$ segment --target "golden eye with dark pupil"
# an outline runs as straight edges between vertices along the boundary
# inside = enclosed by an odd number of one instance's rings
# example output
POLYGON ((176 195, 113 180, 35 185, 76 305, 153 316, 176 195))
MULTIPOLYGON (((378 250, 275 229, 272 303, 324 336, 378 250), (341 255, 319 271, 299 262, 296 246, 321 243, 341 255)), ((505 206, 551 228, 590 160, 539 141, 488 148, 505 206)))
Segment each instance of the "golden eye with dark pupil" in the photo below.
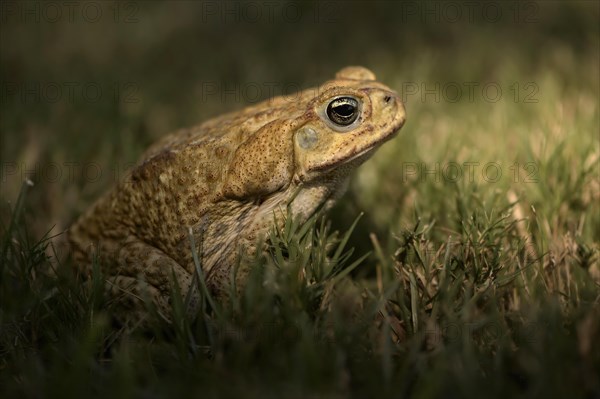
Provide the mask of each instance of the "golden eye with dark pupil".
POLYGON ((330 102, 327 108, 327 115, 330 120, 335 123, 339 125, 346 126, 352 124, 357 118, 359 113, 358 106, 359 105, 357 100, 351 97, 340 97, 330 102))

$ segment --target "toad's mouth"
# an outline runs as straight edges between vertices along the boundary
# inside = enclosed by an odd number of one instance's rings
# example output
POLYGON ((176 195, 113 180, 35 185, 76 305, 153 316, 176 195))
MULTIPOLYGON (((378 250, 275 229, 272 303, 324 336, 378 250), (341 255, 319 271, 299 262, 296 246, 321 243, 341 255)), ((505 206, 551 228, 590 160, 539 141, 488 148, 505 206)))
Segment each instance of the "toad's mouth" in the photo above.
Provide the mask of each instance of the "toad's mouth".
POLYGON ((326 173, 335 169, 340 166, 345 165, 354 164, 357 166, 364 162, 383 144, 397 136, 404 123, 405 119, 401 119, 390 129, 388 134, 383 135, 377 140, 373 142, 361 150, 357 152, 352 151, 348 154, 334 159, 329 162, 315 166, 311 171, 322 173, 326 173))
POLYGON ((341 160, 340 163, 341 164, 361 163, 365 161, 383 144, 389 140, 395 137, 400 130, 396 130, 382 141, 379 141, 370 145, 357 153, 346 158, 341 160))

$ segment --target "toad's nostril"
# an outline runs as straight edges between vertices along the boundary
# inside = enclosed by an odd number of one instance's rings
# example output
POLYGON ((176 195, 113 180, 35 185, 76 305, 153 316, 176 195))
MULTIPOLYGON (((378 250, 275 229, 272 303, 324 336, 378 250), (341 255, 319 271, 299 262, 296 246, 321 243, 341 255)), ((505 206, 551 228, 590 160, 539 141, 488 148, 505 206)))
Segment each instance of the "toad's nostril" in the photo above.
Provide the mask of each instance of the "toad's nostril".
POLYGON ((385 96, 384 99, 385 102, 388 103, 391 101, 392 97, 390 96, 385 96))

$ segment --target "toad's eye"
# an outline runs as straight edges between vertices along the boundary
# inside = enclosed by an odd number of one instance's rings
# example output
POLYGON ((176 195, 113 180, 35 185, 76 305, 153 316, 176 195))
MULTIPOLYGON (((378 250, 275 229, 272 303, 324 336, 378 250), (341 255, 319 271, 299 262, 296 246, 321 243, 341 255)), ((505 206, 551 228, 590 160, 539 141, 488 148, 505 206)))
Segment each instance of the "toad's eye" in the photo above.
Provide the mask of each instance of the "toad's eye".
POLYGON ((327 116, 335 124, 343 126, 347 126, 353 123, 357 118, 359 114, 359 103, 354 97, 339 97, 330 102, 327 108, 327 116))

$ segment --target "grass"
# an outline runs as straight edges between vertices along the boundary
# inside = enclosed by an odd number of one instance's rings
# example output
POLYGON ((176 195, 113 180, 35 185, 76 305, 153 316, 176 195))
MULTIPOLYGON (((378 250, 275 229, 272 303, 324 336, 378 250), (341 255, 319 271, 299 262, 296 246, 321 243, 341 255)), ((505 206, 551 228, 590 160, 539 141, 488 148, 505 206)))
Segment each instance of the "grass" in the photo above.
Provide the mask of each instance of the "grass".
POLYGON ((0 397, 348 397, 479 398, 484 397, 593 398, 600 397, 600 144, 597 137, 600 113, 598 5, 591 2, 541 2, 538 23, 436 24, 402 20, 400 10, 388 2, 368 13, 352 6, 337 10, 346 17, 323 24, 225 24, 186 19, 196 9, 191 1, 172 8, 153 2, 139 2, 138 24, 21 24, 12 19, 2 26, 0 68, 4 82, 95 82, 105 89, 133 82, 139 102, 129 103, 107 96, 94 103, 87 101, 30 102, 2 90, 0 128, 2 135, 2 197, 0 241, 0 397), (203 82, 243 84, 273 81, 307 87, 330 77, 339 66, 358 63, 371 67, 381 80, 406 96, 408 122, 399 135, 356 172, 346 197, 329 213, 300 225, 291 218, 267 238, 267 250, 257 255, 247 287, 227 303, 211 306, 206 296, 197 320, 187 320, 182 301, 174 301, 175 321, 170 325, 153 312, 147 328, 114 328, 110 319, 112 303, 105 297, 101 269, 96 267, 91 285, 82 285, 68 272, 70 265, 59 242, 61 231, 112 183, 123 167, 161 134, 246 104, 198 94, 203 82), (477 90, 473 101, 465 95, 455 102, 422 95, 422 88, 466 83, 499 84, 504 95, 492 103, 477 90), (74 175, 52 180, 50 166, 75 162, 74 175), (83 175, 85 165, 97 165, 104 173, 96 180, 83 175), (370 29, 355 29, 357 15, 370 29), (254 50, 241 58, 239 46, 254 50), (50 37, 63 44, 52 48, 50 37), (47 276, 55 268, 58 278, 47 276))
POLYGON ((435 224, 415 216, 414 227, 397 232, 389 251, 382 247, 376 235, 371 235, 374 256, 353 261, 347 245, 352 229, 342 236, 331 232, 330 224, 320 217, 300 226, 289 218, 284 228, 271 234, 267 251, 254 260, 253 272, 243 294, 220 306, 218 313, 205 306, 195 322, 185 319, 181 301, 174 301, 175 321, 170 325, 155 315, 149 329, 113 330, 109 324, 110 305, 103 298, 102 276, 97 269, 91 286, 82 286, 66 274, 57 280, 47 277, 44 268, 56 266, 47 255, 50 239, 31 240, 22 223, 24 196, 18 201, 9 224, 4 226, 2 246, 1 383, 4 397, 158 396, 309 397, 333 396, 490 397, 593 397, 599 393, 597 374, 600 364, 597 336, 600 326, 598 281, 591 278, 589 268, 598 266, 597 243, 568 242, 569 252, 550 256, 540 245, 523 240, 522 220, 514 218, 518 203, 486 210, 477 191, 457 196, 454 211, 462 217, 461 229, 436 242, 434 235, 435 224), (359 269, 374 269, 374 277, 359 277, 359 269))

